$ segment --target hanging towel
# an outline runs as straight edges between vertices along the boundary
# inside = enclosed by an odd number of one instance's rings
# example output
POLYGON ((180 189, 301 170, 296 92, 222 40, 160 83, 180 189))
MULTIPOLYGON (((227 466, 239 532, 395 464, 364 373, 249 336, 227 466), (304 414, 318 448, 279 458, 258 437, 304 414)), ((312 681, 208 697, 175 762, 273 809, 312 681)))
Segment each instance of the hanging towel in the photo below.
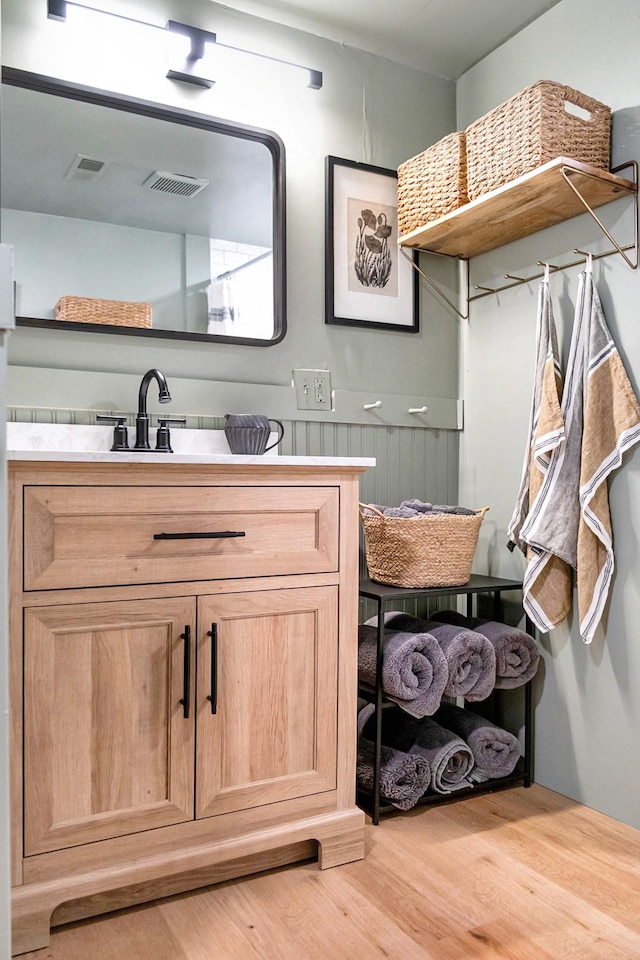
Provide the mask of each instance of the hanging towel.
POLYGON ((514 771, 520 756, 520 745, 517 737, 488 720, 467 709, 463 709, 452 703, 443 703, 435 717, 435 721, 464 740, 473 753, 475 765, 469 777, 475 782, 484 782, 489 779, 508 776, 514 771))
MULTIPOLYGON (((428 632, 408 632, 385 630, 383 639, 382 684, 385 693, 413 717, 420 717, 435 713, 440 703, 448 678, 448 671, 446 658, 436 639, 428 632)), ((377 641, 377 627, 361 624, 358 628, 358 665, 360 678, 372 685, 376 684, 377 641)))
POLYGON ((554 451, 538 499, 522 530, 523 536, 531 545, 559 556, 576 569, 580 636, 585 643, 591 642, 603 613, 614 569, 614 558, 607 481, 609 476, 621 463, 623 453, 640 440, 640 409, 617 349, 608 330, 597 291, 589 268, 580 274, 573 331, 563 399, 566 442, 554 451))
POLYGON ((535 674, 539 665, 540 654, 534 637, 517 628, 500 622, 466 617, 454 610, 442 610, 434 613, 434 620, 456 624, 478 632, 487 638, 494 648, 496 656, 496 678, 495 687, 499 689, 514 689, 528 682, 535 674))
POLYGON ((234 300, 233 280, 224 276, 224 275, 212 281, 207 290, 208 312, 208 334, 221 333, 221 327, 228 327, 239 320, 237 307, 234 300))
POLYGON ((547 474, 552 453, 565 441, 565 428, 561 402, 562 382, 556 331, 547 279, 539 285, 538 299, 536 359, 534 387, 521 483, 512 517, 508 527, 510 549, 517 545, 525 555, 527 561, 523 582, 523 606, 535 625, 544 633, 564 620, 571 607, 572 589, 571 569, 566 560, 539 545, 534 550, 523 535, 532 513, 539 508, 538 498, 543 481, 547 474))
MULTIPOLYGON (((472 786, 469 776, 474 764, 473 753, 466 743, 457 735, 441 726, 430 717, 419 719, 411 718, 401 711, 385 710, 382 715, 382 742, 387 746, 404 753, 425 758, 429 763, 431 770, 430 789, 436 793, 445 794, 472 786)), ((362 734, 365 739, 375 740, 375 718, 372 717, 365 723, 362 734)))
MULTIPOLYGON (((462 697, 471 701, 482 700, 489 696, 495 684, 496 674, 496 659, 495 652, 490 642, 479 633, 457 626, 443 623, 424 621, 398 611, 388 611, 384 616, 386 629, 417 634, 427 633, 435 637, 444 655, 447 666, 447 679, 443 694, 452 697, 462 697)), ((377 616, 367 621, 367 625, 376 625, 377 616)))

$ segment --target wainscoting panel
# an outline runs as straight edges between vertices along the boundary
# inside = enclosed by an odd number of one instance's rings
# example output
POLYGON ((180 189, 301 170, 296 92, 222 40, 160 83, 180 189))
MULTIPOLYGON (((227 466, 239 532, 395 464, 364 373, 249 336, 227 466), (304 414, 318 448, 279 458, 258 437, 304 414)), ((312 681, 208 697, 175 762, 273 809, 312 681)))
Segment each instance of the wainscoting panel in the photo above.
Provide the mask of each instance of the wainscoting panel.
POLYGON ((432 430, 428 429, 335 424, 288 421, 285 425, 285 436, 281 453, 295 455, 372 457, 376 459, 376 467, 366 472, 361 479, 361 497, 363 501, 386 505, 398 505, 402 500, 415 497, 437 503, 457 503, 458 475, 458 433, 454 431, 432 430))

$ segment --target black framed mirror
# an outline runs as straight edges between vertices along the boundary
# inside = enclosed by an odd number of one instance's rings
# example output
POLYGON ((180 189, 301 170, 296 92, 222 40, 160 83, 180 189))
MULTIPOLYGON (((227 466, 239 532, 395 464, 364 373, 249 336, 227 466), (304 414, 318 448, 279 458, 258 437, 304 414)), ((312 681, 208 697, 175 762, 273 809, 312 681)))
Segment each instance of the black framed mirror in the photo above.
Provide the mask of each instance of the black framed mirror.
POLYGON ((191 340, 226 342, 266 346, 281 341, 286 331, 285 150, 276 133, 6 67, 2 71, 1 206, 0 239, 14 247, 17 325, 191 340))

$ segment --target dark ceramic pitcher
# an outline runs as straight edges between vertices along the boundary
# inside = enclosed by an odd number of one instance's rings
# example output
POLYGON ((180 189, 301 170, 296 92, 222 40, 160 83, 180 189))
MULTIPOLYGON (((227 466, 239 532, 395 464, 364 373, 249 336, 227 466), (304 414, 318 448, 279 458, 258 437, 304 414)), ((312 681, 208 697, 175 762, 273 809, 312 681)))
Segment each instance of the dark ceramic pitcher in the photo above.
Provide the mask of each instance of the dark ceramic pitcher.
POLYGON ((252 455, 261 455, 276 446, 282 441, 284 434, 284 425, 278 420, 255 414, 226 414, 225 435, 231 452, 235 454, 252 455), (270 423, 277 424, 279 436, 273 443, 266 446, 271 432, 270 423))

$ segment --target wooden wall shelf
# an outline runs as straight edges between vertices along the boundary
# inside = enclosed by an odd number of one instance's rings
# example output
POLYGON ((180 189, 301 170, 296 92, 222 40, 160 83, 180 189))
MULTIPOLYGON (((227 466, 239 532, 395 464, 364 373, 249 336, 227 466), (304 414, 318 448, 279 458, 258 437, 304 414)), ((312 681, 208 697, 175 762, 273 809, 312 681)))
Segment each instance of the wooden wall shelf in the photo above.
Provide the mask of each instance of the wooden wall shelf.
POLYGON ((468 259, 586 212, 588 207, 595 208, 622 197, 637 194, 637 183, 588 165, 561 156, 438 219, 399 238, 400 246, 468 259))

